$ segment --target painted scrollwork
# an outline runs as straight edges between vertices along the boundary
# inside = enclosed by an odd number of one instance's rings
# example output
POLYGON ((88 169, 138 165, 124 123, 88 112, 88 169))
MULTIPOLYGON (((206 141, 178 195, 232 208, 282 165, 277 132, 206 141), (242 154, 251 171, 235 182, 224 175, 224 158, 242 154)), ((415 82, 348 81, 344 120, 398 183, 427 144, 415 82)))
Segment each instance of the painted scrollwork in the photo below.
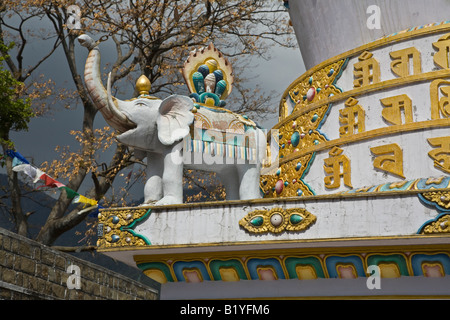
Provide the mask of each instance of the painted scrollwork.
POLYGON ((433 221, 429 223, 423 227, 420 233, 423 234, 433 234, 450 233, 450 214, 447 214, 442 216, 435 221, 433 221))
POLYGON ((444 209, 450 209, 450 192, 446 191, 434 191, 432 192, 428 192, 421 195, 427 200, 436 204, 440 207, 444 209))

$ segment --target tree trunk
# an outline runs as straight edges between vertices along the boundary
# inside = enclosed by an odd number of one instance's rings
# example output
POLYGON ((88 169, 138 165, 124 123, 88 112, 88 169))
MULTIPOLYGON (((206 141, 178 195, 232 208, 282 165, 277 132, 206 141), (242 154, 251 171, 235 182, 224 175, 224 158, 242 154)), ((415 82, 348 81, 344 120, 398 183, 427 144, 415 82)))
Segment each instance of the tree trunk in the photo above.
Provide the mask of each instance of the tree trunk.
MULTIPOLYGON (((27 217, 23 214, 23 210, 21 204, 21 195, 18 177, 17 172, 12 171, 12 160, 9 156, 5 158, 8 184, 8 188, 10 193, 11 203, 11 212, 15 223, 16 231, 19 235, 27 236, 28 232, 28 226, 27 217)), ((3 153, 6 154, 6 152, 9 148, 6 144, 2 144, 3 153)))

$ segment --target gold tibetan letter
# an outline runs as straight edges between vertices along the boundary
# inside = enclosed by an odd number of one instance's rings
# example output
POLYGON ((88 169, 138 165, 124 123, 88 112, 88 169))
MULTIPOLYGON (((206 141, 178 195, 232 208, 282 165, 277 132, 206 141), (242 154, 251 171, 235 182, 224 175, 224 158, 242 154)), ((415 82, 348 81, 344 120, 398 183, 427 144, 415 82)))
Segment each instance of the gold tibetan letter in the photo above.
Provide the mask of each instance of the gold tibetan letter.
POLYGON ((352 134, 360 133, 365 131, 365 110, 358 104, 358 100, 354 98, 349 98, 345 103, 346 108, 339 110, 340 115, 339 120, 342 125, 339 130, 341 136, 354 135, 352 134))
POLYGON ((326 177, 324 179, 325 187, 329 189, 336 189, 340 187, 341 178, 343 178, 345 186, 352 188, 351 181, 351 174, 350 159, 346 156, 342 154, 343 150, 339 147, 335 147, 329 152, 330 158, 324 160, 324 169, 326 173, 326 177))
POLYGON ((429 144, 436 149, 427 154, 434 160, 434 166, 438 169, 450 174, 450 137, 439 137, 437 138, 432 138, 428 139, 429 144))
POLYGON ((372 154, 376 156, 373 163, 374 167, 381 170, 388 172, 401 177, 401 178, 405 178, 403 174, 403 150, 396 144, 391 144, 370 148, 372 154))
POLYGON ((441 117, 446 118, 450 118, 450 81, 443 80, 441 79, 437 79, 432 82, 430 87, 431 105, 431 116, 432 120, 440 119, 441 117))
POLYGON ((399 125, 413 122, 412 102, 410 98, 405 94, 401 95, 383 99, 380 100, 384 107, 382 111, 382 115, 383 119, 394 125, 399 125), (404 123, 402 118, 402 114, 404 114, 404 123))
POLYGON ((411 75, 410 69, 413 72, 412 74, 421 74, 421 56, 419 51, 414 47, 409 48, 393 52, 390 53, 390 56, 393 61, 391 64, 391 69, 393 73, 400 77, 405 77, 411 75), (410 61, 412 59, 412 69, 409 67, 411 66, 410 61))
POLYGON ((372 53, 365 51, 359 57, 359 62, 354 64, 354 87, 357 88, 372 84, 373 83, 378 83, 380 80, 380 67, 378 61, 374 58, 372 53))
POLYGON ((438 50, 438 52, 434 54, 434 63, 444 69, 446 69, 450 68, 450 34, 447 34, 439 39, 438 42, 433 43, 433 47, 438 50))

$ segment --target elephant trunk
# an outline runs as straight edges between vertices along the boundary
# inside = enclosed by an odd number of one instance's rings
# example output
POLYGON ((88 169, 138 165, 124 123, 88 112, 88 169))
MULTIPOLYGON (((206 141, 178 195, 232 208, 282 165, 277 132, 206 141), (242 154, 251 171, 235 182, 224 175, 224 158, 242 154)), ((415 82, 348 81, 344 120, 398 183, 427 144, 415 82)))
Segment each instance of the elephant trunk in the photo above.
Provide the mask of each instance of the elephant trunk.
POLYGON ((93 39, 86 35, 81 35, 78 39, 81 45, 86 47, 90 50, 85 65, 85 70, 84 77, 87 90, 96 107, 102 114, 105 120, 108 124, 119 132, 124 132, 137 126, 132 122, 113 104, 108 103, 108 96, 107 91, 103 85, 100 72, 100 53, 96 44, 93 39))

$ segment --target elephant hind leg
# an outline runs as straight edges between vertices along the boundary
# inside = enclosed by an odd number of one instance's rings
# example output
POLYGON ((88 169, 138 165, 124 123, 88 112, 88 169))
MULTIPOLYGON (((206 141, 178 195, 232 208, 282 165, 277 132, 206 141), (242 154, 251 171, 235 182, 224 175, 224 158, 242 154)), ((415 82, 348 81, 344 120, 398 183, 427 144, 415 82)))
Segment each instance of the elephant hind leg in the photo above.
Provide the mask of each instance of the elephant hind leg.
POLYGON ((237 168, 239 176, 239 198, 242 200, 258 199, 261 198, 260 183, 260 174, 261 166, 252 164, 253 165, 238 165, 237 168))

